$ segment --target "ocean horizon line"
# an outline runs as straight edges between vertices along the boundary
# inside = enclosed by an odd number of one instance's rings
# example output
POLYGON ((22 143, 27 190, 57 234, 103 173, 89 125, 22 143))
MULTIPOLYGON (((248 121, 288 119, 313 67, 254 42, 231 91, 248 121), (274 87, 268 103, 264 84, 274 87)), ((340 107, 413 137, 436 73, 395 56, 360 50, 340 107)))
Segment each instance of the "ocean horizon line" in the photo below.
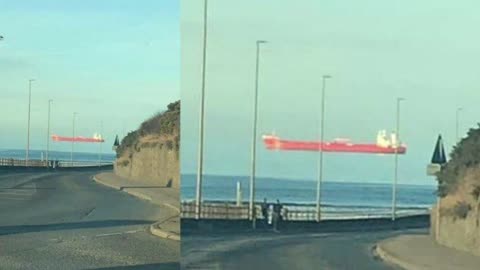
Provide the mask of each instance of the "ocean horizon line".
MULTIPOLYGON (((388 185, 392 183, 388 182, 369 182, 353 181, 331 180, 324 180, 323 183, 331 183, 350 184, 373 185, 388 185)), ((316 182, 316 180, 301 178, 302 179, 296 178, 268 176, 258 176, 255 178, 268 179, 283 181, 287 181, 310 182, 316 182)), ((232 178, 248 178, 251 176, 245 175, 241 175, 207 174, 203 174, 203 176, 221 178, 221 177, 232 178)), ((427 184, 398 183, 397 181, 397 185, 406 186, 432 187, 436 188, 437 186, 433 180, 431 185, 427 184)), ((194 173, 181 173, 180 176, 183 177, 185 176, 190 177, 194 177, 198 174, 194 173)))

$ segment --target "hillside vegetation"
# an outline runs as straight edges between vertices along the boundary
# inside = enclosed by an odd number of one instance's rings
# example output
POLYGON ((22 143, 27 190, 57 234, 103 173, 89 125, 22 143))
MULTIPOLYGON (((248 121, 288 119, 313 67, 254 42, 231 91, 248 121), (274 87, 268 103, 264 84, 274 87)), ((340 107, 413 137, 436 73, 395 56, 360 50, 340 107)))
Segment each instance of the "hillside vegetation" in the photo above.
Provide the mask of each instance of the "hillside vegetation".
MULTIPOLYGON (((466 137, 461 140, 454 148, 450 154, 450 159, 438 175, 437 179, 439 183, 439 187, 438 192, 441 197, 445 197, 449 194, 453 194, 457 191, 459 187, 467 178, 469 179, 472 177, 467 177, 475 170, 479 168, 480 162, 480 123, 479 127, 470 129, 466 137)), ((470 181, 473 186, 471 191, 474 193, 480 191, 480 174, 478 177, 474 177, 470 181)))
POLYGON ((123 138, 116 152, 118 158, 125 154, 129 150, 138 150, 142 147, 155 146, 159 144, 163 147, 164 145, 167 149, 172 150, 179 151, 180 143, 180 101, 176 101, 168 105, 166 111, 157 113, 142 123, 138 129, 128 133, 128 135, 123 138))
POLYGON ((432 211, 431 220, 431 232, 434 233, 435 239, 439 244, 449 247, 468 252, 475 255, 480 256, 480 144, 480 125, 476 128, 470 129, 466 137, 461 140, 454 148, 450 154, 450 159, 438 174, 437 179, 439 183, 438 194, 441 198, 435 207, 436 211, 432 211))

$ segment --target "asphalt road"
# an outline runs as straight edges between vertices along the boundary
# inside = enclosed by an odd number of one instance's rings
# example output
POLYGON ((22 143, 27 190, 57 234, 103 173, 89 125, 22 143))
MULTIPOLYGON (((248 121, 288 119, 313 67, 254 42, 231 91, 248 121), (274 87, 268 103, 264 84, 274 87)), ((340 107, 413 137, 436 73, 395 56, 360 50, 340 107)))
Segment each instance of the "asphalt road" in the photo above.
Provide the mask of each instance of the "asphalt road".
POLYGON ((182 236, 182 269, 226 269, 230 270, 245 269, 253 270, 257 269, 288 270, 297 269, 306 270, 311 269, 334 270, 390 270, 399 268, 387 264, 376 257, 373 252, 374 245, 383 239, 404 233, 428 233, 424 228, 406 231, 381 231, 359 232, 325 233, 288 234, 260 233, 252 233, 241 235, 192 235, 182 236))
POLYGON ((121 192, 100 185, 91 180, 91 176, 95 175, 97 171, 85 171, 81 172, 35 173, 0 173, 0 269, 179 269, 180 243, 176 241, 163 239, 150 234, 147 227, 158 219, 161 210, 154 205, 121 192))

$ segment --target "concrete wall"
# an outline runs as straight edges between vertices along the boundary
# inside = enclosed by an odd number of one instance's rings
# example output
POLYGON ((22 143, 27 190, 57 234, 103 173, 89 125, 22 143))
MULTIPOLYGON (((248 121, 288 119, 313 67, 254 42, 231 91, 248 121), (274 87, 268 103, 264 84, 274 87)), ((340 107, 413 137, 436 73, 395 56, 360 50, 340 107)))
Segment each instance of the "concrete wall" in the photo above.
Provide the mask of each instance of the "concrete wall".
MULTIPOLYGON (((438 237, 437 242, 442 245, 464 251, 480 256, 480 229, 479 224, 480 222, 479 209, 478 205, 473 207, 473 209, 469 211, 468 216, 464 219, 459 218, 449 213, 445 209, 441 209, 440 214, 440 220, 438 237)), ((435 224, 436 220, 435 207, 432 211, 431 220, 431 233, 434 238, 435 236, 435 224)))
POLYGON ((432 208, 430 214, 430 236, 435 239, 436 239, 436 217, 437 213, 436 209, 437 205, 435 204, 432 208))
POLYGON ((132 181, 139 180, 150 182, 154 185, 158 185, 163 186, 167 185, 170 181, 173 188, 179 188, 180 175, 179 154, 175 149, 169 149, 163 144, 139 146, 137 150, 133 149, 124 157, 118 159, 114 166, 114 170, 117 175, 131 179, 132 181), (126 159, 129 162, 125 162, 126 159))

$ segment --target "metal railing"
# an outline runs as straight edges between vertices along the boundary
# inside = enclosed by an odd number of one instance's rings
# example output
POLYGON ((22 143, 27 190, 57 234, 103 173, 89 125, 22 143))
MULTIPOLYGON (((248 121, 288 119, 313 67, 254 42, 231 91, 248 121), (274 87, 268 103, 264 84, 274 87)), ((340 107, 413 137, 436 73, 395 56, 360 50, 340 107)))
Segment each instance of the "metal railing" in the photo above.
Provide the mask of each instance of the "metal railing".
MULTIPOLYGON (((249 219, 249 205, 245 203, 239 206, 234 203, 228 202, 223 203, 203 203, 202 205, 200 218, 205 219, 249 219)), ((287 207, 283 207, 281 214, 284 220, 315 220, 316 213, 315 209, 306 211, 296 210, 290 211, 287 207)), ((182 218, 195 218, 195 202, 182 202, 181 207, 181 214, 182 218)), ((260 205, 255 205, 256 217, 258 220, 263 218, 260 205)), ((269 208, 268 214, 268 218, 272 219, 272 212, 269 208)))
MULTIPOLYGON (((9 158, 0 158, 0 166, 27 166, 27 164, 26 160, 21 160, 9 158)), ((28 162, 28 166, 31 167, 46 167, 46 163, 45 161, 37 160, 29 160, 28 162)))
MULTIPOLYGON (((248 205, 244 205, 238 206, 232 203, 203 203, 201 210, 201 218, 208 219, 248 219, 249 208, 248 205)), ((195 218, 195 203, 189 202, 182 202, 181 207, 181 214, 182 218, 195 218)))
MULTIPOLYGON (((200 219, 243 219, 245 220, 249 218, 249 208, 247 202, 239 206, 232 202, 204 202, 202 205, 200 219)), ((329 220, 355 219, 378 218, 386 218, 390 217, 389 209, 384 208, 371 212, 345 211, 332 210, 323 212, 323 216, 322 219, 329 220)), ((315 206, 306 206, 290 205, 283 205, 281 213, 283 220, 296 221, 316 221, 316 211, 315 206)), ((195 218, 195 202, 187 201, 181 202, 181 218, 195 218)), ((411 211, 399 210, 397 216, 400 217, 429 213, 429 209, 420 209, 416 211, 411 211)), ((258 203, 255 207, 257 219, 262 219, 261 207, 258 203)), ((268 211, 268 219, 271 219, 273 214, 271 208, 268 211)))
MULTIPOLYGON (((90 161, 63 161, 65 160, 60 161, 50 160, 47 165, 47 161, 43 160, 28 160, 28 167, 46 167, 48 166, 52 168, 57 167, 61 167, 65 168, 70 167, 89 167, 102 166, 113 165, 113 162, 109 162, 103 161, 104 162, 90 161)), ((17 159, 9 158, 0 158, 0 166, 24 167, 27 166, 26 160, 17 159)))
POLYGON ((88 161, 72 161, 74 162, 68 161, 59 161, 58 167, 91 167, 98 166, 113 165, 113 162, 106 162, 88 161))

